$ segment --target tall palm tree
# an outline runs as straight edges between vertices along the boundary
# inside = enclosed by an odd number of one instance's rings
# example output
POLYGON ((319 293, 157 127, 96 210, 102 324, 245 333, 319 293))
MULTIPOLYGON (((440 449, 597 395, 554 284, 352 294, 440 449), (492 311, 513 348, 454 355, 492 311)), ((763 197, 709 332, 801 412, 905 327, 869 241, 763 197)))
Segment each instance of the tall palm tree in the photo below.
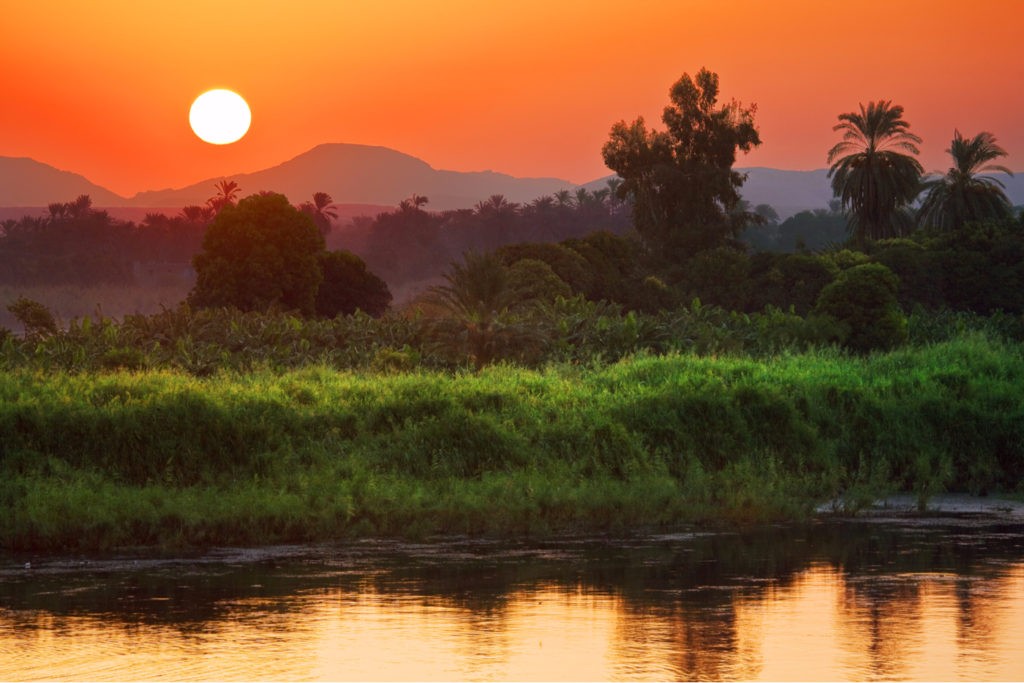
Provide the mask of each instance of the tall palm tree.
POLYGON ((909 123, 903 119, 903 108, 888 101, 879 101, 860 106, 860 111, 839 114, 840 123, 832 129, 843 132, 843 138, 828 152, 829 174, 833 191, 849 211, 848 228, 859 244, 866 239, 877 239, 901 235, 911 222, 907 208, 919 193, 923 168, 913 155, 919 154, 920 137, 908 131, 909 123))
POLYGON ((1001 172, 1013 176, 1012 172, 1005 166, 989 163, 1008 154, 996 143, 996 139, 991 133, 982 132, 970 139, 964 139, 956 129, 948 152, 952 157, 953 165, 944 176, 927 181, 924 186, 927 193, 919 211, 920 223, 942 230, 959 230, 966 222, 1013 217, 1012 205, 1003 191, 1005 186, 997 179, 979 175, 983 173, 1001 172))

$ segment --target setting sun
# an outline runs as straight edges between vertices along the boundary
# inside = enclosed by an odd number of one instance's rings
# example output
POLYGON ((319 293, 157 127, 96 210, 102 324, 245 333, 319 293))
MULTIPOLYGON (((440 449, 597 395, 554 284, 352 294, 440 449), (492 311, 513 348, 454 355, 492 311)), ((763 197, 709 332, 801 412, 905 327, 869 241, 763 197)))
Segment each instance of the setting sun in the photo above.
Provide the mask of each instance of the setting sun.
POLYGON ((236 142, 245 135, 251 125, 251 112, 245 100, 235 92, 224 89, 215 89, 206 92, 197 97, 190 108, 189 117, 190 125, 197 136, 204 141, 213 144, 222 145, 236 142))

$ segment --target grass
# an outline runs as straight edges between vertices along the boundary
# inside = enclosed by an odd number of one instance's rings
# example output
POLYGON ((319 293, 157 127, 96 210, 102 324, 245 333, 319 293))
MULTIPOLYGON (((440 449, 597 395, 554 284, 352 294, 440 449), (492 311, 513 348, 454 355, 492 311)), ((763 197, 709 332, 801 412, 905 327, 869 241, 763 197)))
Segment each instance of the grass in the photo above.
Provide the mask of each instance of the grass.
POLYGON ((742 522, 806 517, 819 502, 841 497, 852 509, 882 492, 913 491, 923 500, 942 490, 1019 492, 1024 473, 1024 359, 1020 348, 973 332, 943 343, 857 358, 832 350, 785 354, 769 360, 679 354, 634 356, 610 365, 552 365, 538 371, 499 364, 477 373, 341 371, 315 365, 288 371, 220 372, 206 378, 168 370, 67 373, 14 368, 0 375, 0 545, 8 549, 81 550, 131 545, 168 546, 306 541, 366 535, 422 536, 436 533, 543 534, 568 530, 615 531, 703 522, 742 522))

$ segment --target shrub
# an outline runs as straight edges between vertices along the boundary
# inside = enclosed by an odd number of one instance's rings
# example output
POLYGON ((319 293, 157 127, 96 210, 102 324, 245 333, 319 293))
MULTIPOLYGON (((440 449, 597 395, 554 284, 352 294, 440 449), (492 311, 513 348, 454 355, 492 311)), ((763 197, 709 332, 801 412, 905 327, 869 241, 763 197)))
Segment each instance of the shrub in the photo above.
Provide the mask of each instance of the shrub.
POLYGON ((376 318, 384 314, 391 302, 392 296, 385 282, 367 269, 365 262, 357 256, 347 251, 322 252, 320 259, 324 278, 317 291, 315 303, 316 313, 322 317, 332 318, 338 315, 352 315, 359 309, 376 318))
POLYGON ((26 337, 34 339, 44 338, 56 334, 58 330, 58 326, 52 312, 44 305, 36 301, 20 296, 16 301, 8 305, 7 309, 23 326, 26 337))
POLYGON ((907 320, 899 306, 896 296, 899 284, 898 279, 888 268, 879 264, 863 264, 842 272, 835 281, 824 288, 819 296, 813 314, 837 323, 835 341, 852 350, 863 353, 878 349, 889 349, 905 341, 907 337, 907 320))

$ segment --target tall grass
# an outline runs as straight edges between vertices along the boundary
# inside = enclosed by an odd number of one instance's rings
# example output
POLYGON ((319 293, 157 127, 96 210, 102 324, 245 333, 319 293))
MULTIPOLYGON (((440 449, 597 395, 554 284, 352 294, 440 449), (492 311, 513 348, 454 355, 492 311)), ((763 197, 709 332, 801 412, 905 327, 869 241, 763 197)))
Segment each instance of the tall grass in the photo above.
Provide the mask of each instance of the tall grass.
POLYGON ((639 354, 608 365, 557 364, 534 370, 498 364, 478 373, 342 371, 318 364, 291 371, 217 372, 206 378, 171 370, 72 373, 13 368, 0 375, 0 543, 7 548, 91 548, 130 544, 248 543, 333 538, 360 534, 539 533, 576 528, 621 530, 698 521, 779 519, 807 515, 821 500, 840 499, 852 507, 889 490, 914 491, 923 502, 939 490, 1013 491, 1024 478, 1024 361, 1020 347, 970 332, 946 342, 858 359, 833 350, 783 354, 771 360, 639 354))

